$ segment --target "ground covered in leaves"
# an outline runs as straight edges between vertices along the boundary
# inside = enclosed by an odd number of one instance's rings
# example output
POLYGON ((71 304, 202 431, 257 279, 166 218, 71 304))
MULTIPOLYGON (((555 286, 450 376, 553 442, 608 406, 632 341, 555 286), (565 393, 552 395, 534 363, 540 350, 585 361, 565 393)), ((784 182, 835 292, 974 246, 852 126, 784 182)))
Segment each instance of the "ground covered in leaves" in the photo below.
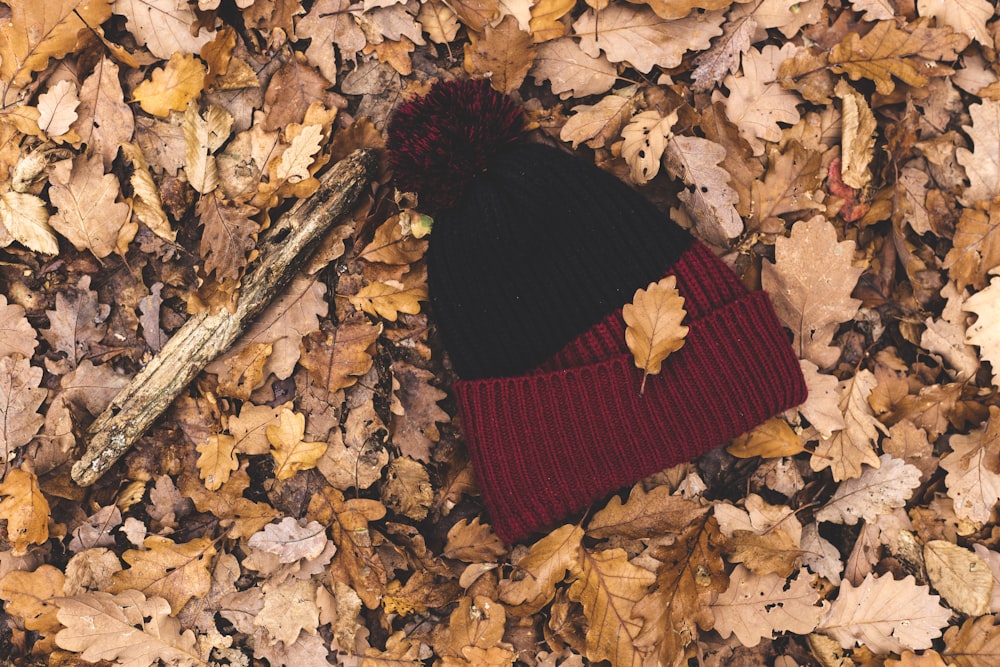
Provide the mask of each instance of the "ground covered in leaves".
POLYGON ((451 665, 710 665, 971 667, 1000 664, 1000 542, 994 508, 1000 496, 1000 257, 1000 92, 995 9, 988 0, 594 0, 45 0, 4 0, 0 14, 0 657, 15 665, 451 665), (79 488, 69 477, 88 425, 191 314, 233 305, 260 238, 274 218, 317 188, 316 174, 356 147, 379 147, 391 109, 438 78, 485 77, 523 101, 534 137, 576 152, 638 187, 726 259, 750 287, 766 287, 792 336, 811 390, 808 403, 702 459, 655 476, 526 544, 509 547, 497 541, 479 504, 448 391, 451 377, 425 306, 427 217, 382 174, 299 277, 230 351, 210 365, 122 461, 93 487, 79 488))

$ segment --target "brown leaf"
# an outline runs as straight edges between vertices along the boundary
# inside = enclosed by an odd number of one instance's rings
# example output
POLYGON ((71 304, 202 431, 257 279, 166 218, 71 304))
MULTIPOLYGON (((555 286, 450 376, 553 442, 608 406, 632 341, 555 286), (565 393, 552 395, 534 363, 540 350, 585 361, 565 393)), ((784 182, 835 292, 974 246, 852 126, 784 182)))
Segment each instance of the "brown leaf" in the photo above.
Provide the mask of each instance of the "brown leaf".
POLYGON ((184 495, 192 500, 199 512, 207 512, 218 518, 223 527, 228 530, 227 534, 232 540, 250 536, 257 532, 272 521, 279 513, 267 503, 255 502, 243 497, 243 492, 250 486, 250 479, 244 467, 234 472, 218 491, 208 491, 200 480, 192 476, 185 475, 180 478, 179 486, 184 495))
POLYGON ((370 351, 382 330, 382 324, 374 325, 365 319, 342 323, 331 330, 316 331, 303 338, 301 364, 308 370, 311 381, 321 389, 331 394, 355 384, 359 376, 365 374, 373 363, 370 351))
POLYGON ((936 591, 940 593, 949 606, 960 613, 970 616, 981 616, 989 612, 994 584, 994 579, 988 565, 976 554, 951 542, 940 540, 930 540, 924 545, 923 554, 929 581, 936 591))
POLYGON ((15 457, 16 450, 25 445, 34 437, 44 422, 44 417, 36 411, 49 393, 39 386, 43 375, 42 369, 30 365, 28 360, 18 355, 0 357, 0 418, 0 452, 4 466, 15 457))
POLYGON ((473 31, 482 32, 487 24, 492 22, 499 14, 500 8, 497 0, 450 0, 449 5, 458 15, 460 21, 473 31))
POLYGON ((211 538, 198 538, 186 543, 178 544, 167 538, 158 536, 148 536, 143 543, 144 550, 128 550, 121 556, 131 567, 113 575, 113 583, 107 590, 112 593, 127 593, 132 589, 155 596, 159 596, 170 606, 170 613, 175 614, 193 597, 200 597, 208 592, 211 582, 210 565, 216 550, 211 538))
POLYGON ((971 285, 975 290, 981 290, 989 283, 988 274, 990 269, 1000 264, 1000 201, 989 203, 986 208, 967 208, 963 209, 954 233, 953 246, 946 256, 943 266, 949 270, 949 276, 960 291, 971 285))
POLYGON ((404 456, 393 460, 390 464, 387 473, 387 480, 381 491, 381 501, 391 510, 416 521, 422 521, 427 515, 434 496, 429 474, 424 466, 410 458, 404 456))
POLYGON ((199 454, 196 464, 199 471, 199 476, 205 483, 205 487, 211 491, 216 491, 228 480, 231 473, 239 468, 239 463, 235 454, 236 440, 232 435, 221 434, 210 436, 207 440, 195 446, 199 454))
POLYGON ((343 60, 353 60, 358 52, 366 46, 368 40, 353 14, 347 11, 350 4, 349 0, 318 0, 307 14, 296 23, 296 36, 302 39, 311 39, 310 44, 304 53, 308 61, 318 67, 323 76, 332 82, 337 82, 338 64, 334 48, 343 60))
POLYGON ((60 162, 52 169, 50 196, 58 211, 50 220, 51 225, 79 250, 89 250, 100 259, 113 253, 124 254, 130 241, 134 238, 138 225, 130 221, 130 210, 127 204, 115 201, 121 196, 119 182, 113 175, 104 173, 100 155, 89 158, 82 156, 60 162))
POLYGON ((774 574, 754 575, 742 566, 737 566, 730 578, 730 586, 712 604, 716 628, 725 639, 732 632, 744 646, 756 646, 762 638, 771 638, 775 632, 791 632, 801 635, 809 634, 817 625, 825 609, 817 604, 820 595, 811 585, 813 578, 804 570, 800 570, 798 576, 789 583, 784 576, 774 574))
POLYGON ((768 458, 792 456, 804 451, 804 444, 801 439, 786 422, 778 418, 772 418, 736 439, 726 449, 731 455, 741 458, 761 457, 768 458))
POLYGON ((570 37, 563 37, 543 44, 539 47, 531 74, 537 83, 548 80, 554 93, 564 98, 569 96, 582 97, 604 93, 611 89, 616 80, 616 68, 602 55, 590 55, 582 51, 577 41, 570 37))
POLYGON ((992 664, 1000 659, 1000 627, 996 623, 997 619, 995 615, 988 615, 975 618, 968 618, 960 626, 954 625, 948 628, 944 636, 945 649, 942 654, 948 659, 948 663, 957 667, 979 667, 992 664))
POLYGON ((486 24, 482 37, 476 32, 470 32, 470 43, 465 45, 464 69, 475 78, 489 74, 492 87, 506 95, 519 88, 531 67, 535 56, 534 42, 529 34, 520 30, 514 16, 508 15, 496 26, 486 24))
POLYGON ((878 468, 880 463, 873 447, 880 432, 887 432, 886 428, 876 419, 868 402, 869 397, 875 385, 874 375, 869 371, 863 370, 841 384, 841 397, 840 406, 845 418, 846 427, 829 438, 820 442, 809 461, 813 470, 818 471, 830 467, 836 482, 861 476, 865 464, 878 468))
POLYGON ((640 396, 644 391, 646 380, 649 375, 659 374, 663 360, 683 346, 689 327, 680 325, 687 313, 683 306, 684 300, 676 289, 676 276, 669 276, 651 284, 645 289, 637 289, 631 303, 624 306, 622 313, 627 326, 625 334, 626 342, 634 357, 636 367, 644 371, 643 380, 639 390, 640 396))
POLYGON ((414 263, 423 257, 427 247, 427 240, 419 239, 405 232, 402 213, 390 217, 376 229, 373 239, 355 256, 368 262, 375 262, 393 265, 408 265, 414 263))
POLYGON ((105 56, 94 67, 93 71, 83 82, 79 92, 80 104, 77 110, 78 117, 72 128, 87 146, 88 154, 101 156, 103 168, 108 171, 120 147, 132 140, 135 124, 134 118, 131 108, 124 102, 124 94, 120 83, 118 66, 105 56))
POLYGON ((42 565, 32 572, 17 570, 12 571, 0 578, 0 598, 5 601, 4 609, 7 613, 22 619, 26 629, 40 632, 44 636, 52 637, 61 626, 56 617, 57 609, 55 599, 63 594, 63 586, 66 578, 61 571, 50 565, 42 565))
POLYGON ((441 438, 437 423, 450 421, 449 415, 437 404, 448 395, 430 383, 435 378, 433 373, 401 361, 393 361, 392 368, 394 384, 393 401, 390 407, 392 418, 390 423, 392 443, 401 449, 403 454, 425 462, 430 462, 431 448, 441 438))
POLYGON ((623 504, 619 496, 613 496, 608 502, 605 507, 596 513, 587 525, 587 534, 596 538, 607 538, 617 536, 638 539, 675 532, 681 532, 694 520, 702 516, 709 508, 679 495, 673 495, 668 486, 657 486, 646 492, 640 484, 636 484, 631 491, 628 500, 623 504))
POLYGON ((21 469, 10 469, 0 485, 0 520, 6 520, 7 539, 12 545, 12 556, 24 556, 31 544, 43 544, 49 537, 50 506, 47 500, 41 491, 35 473, 21 469))
POLYGON ((952 450, 941 458, 940 466, 948 472, 945 480, 948 496, 954 500, 955 513, 960 517, 983 523, 988 521, 994 507, 1000 498, 1000 459, 995 444, 1000 436, 1000 408, 992 406, 988 420, 982 427, 971 431, 968 435, 956 434, 949 437, 949 444, 952 450))
POLYGON ((269 424, 266 428, 267 438, 271 445, 271 453, 275 463, 275 478, 279 480, 289 479, 300 471, 314 468, 317 461, 327 449, 327 442, 303 442, 305 431, 305 416, 286 408, 280 413, 278 423, 269 424))
POLYGON ((786 223, 780 216, 801 211, 823 209, 816 196, 823 179, 821 171, 822 156, 819 152, 806 150, 799 142, 793 142, 783 151, 773 150, 770 155, 768 171, 763 180, 755 180, 752 184, 752 209, 747 225, 748 231, 782 234, 786 232, 786 223))
POLYGON ((205 261, 205 269, 207 273, 215 272, 218 279, 240 279, 248 262, 251 251, 255 248, 260 225, 251 218, 259 212, 251 206, 225 201, 218 190, 200 198, 196 209, 200 222, 204 229, 200 245, 200 252, 205 261))
POLYGON ((401 280, 378 281, 365 286, 356 294, 349 297, 350 302, 358 309, 371 315, 381 317, 391 322, 396 322, 399 313, 416 314, 420 312, 420 302, 428 299, 426 266, 420 265, 405 273, 401 280))
POLYGON ((496 560, 504 554, 507 550, 488 524, 482 524, 479 517, 475 517, 470 521, 464 519, 455 524, 448 532, 446 544, 442 556, 448 558, 452 558, 471 563, 489 563, 496 560))
POLYGON ((535 613, 550 602, 555 594, 555 585, 565 579, 568 571, 578 569, 582 556, 581 542, 584 532, 579 526, 565 525, 553 531, 533 545, 528 552, 516 564, 517 572, 521 578, 517 580, 504 580, 501 584, 499 593, 502 601, 512 606, 508 612, 517 616, 528 616, 535 613))

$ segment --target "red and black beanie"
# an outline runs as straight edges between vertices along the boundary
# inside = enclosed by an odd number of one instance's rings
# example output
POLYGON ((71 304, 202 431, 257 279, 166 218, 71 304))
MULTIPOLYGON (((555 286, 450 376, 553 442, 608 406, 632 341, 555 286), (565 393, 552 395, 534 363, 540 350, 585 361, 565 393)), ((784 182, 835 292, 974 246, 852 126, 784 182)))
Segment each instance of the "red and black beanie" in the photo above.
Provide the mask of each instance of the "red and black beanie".
POLYGON ((591 164, 551 147, 524 140, 520 107, 481 80, 437 83, 426 96, 401 105, 390 124, 387 148, 398 188, 418 193, 420 208, 435 217, 428 254, 429 291, 434 317, 459 380, 453 387, 476 478, 496 533, 508 543, 555 524, 618 489, 662 469, 697 457, 806 399, 806 388, 797 360, 764 292, 748 292, 729 268, 708 249, 624 183, 591 164), (673 274, 687 311, 685 345, 666 359, 661 374, 649 377, 643 396, 638 391, 642 378, 625 343, 622 306, 631 301, 636 290, 673 274))

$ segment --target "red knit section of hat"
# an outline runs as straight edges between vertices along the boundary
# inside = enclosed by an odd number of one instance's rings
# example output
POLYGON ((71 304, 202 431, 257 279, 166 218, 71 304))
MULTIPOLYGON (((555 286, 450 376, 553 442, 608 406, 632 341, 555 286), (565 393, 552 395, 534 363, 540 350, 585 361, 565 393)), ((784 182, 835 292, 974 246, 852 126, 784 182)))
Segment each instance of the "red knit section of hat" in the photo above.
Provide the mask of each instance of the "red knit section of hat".
POLYGON ((609 493, 667 467, 693 459, 806 399, 806 386, 797 360, 765 292, 746 293, 732 273, 697 242, 672 268, 693 314, 685 346, 665 360, 661 374, 649 378, 644 396, 637 394, 642 376, 624 345, 624 323, 616 312, 569 345, 557 356, 561 368, 547 367, 525 376, 456 382, 454 388, 477 481, 497 535, 511 543, 554 525, 609 493), (685 281, 698 276, 705 278, 694 283, 685 281))

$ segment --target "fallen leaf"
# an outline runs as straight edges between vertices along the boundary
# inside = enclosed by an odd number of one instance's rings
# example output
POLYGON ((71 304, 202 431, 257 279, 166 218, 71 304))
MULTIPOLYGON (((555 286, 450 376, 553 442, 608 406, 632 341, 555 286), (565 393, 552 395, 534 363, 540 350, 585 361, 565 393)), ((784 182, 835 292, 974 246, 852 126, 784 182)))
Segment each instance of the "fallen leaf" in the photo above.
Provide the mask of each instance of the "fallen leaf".
POLYGON ((871 371, 863 370, 841 384, 841 399, 840 406, 847 426, 819 443, 810 460, 810 466, 816 471, 831 468, 835 482, 862 476, 864 464, 878 468, 880 461, 872 448, 880 432, 886 433, 887 429, 875 417, 868 401, 876 381, 871 371))
POLYGON ((676 277, 671 275, 636 291, 631 303, 625 305, 622 312, 626 325, 625 340, 634 358, 636 367, 644 371, 643 379, 638 392, 643 395, 647 377, 660 373, 662 362, 672 353, 680 349, 684 344, 689 327, 680 325, 687 313, 683 306, 684 302, 676 287, 676 277))
POLYGON ((832 497, 816 514, 816 520, 855 525, 861 518, 867 522, 873 522, 879 515, 888 513, 897 508, 904 507, 914 491, 920 483, 920 472, 917 468, 887 454, 882 454, 879 467, 866 467, 860 477, 845 480, 840 484, 832 497))
POLYGON ((78 117, 72 128, 86 145, 88 153, 102 156, 104 171, 109 171, 120 147, 132 140, 135 124, 133 111, 125 102, 120 80, 120 69, 111 59, 104 57, 96 63, 91 74, 84 79, 79 92, 80 103, 76 111, 78 117))
POLYGON ((773 637, 775 632, 790 632, 803 635, 813 632, 824 612, 824 606, 818 605, 820 595, 811 585, 813 577, 804 570, 800 570, 797 577, 790 582, 777 574, 753 575, 740 564, 730 576, 730 585, 711 605, 715 618, 715 628, 724 639, 734 634, 743 646, 757 646, 761 639, 773 637))
POLYGON ((987 522, 994 507, 1000 498, 1000 455, 993 444, 1000 438, 1000 408, 990 407, 990 415, 985 424, 966 435, 954 434, 949 437, 949 444, 952 450, 941 458, 940 466, 948 472, 945 480, 948 496, 954 500, 954 510, 958 516, 982 523, 987 522))
POLYGON ((974 553, 953 543, 942 540, 931 540, 924 545, 923 554, 929 580, 934 589, 939 592, 947 604, 960 613, 972 616, 981 616, 989 612, 994 583, 994 579, 987 564, 974 553))
POLYGON ((841 176, 844 183, 852 188, 859 189, 865 188, 870 184, 872 177, 869 166, 874 157, 875 134, 877 126, 876 120, 864 96, 841 79, 836 85, 835 94, 840 98, 842 109, 841 176))
POLYGON ((6 242, 0 240, 0 245, 7 245, 12 240, 16 240, 27 248, 42 253, 56 255, 59 251, 58 242, 50 223, 50 215, 43 200, 35 195, 10 191, 0 195, 0 232, 7 232, 1 236, 7 236, 6 242))
POLYGON ((694 228, 700 238, 711 244, 724 247, 743 232, 744 226, 736 207, 739 202, 739 194, 730 186, 731 176, 719 163, 724 162, 727 156, 726 147, 701 137, 673 136, 668 138, 665 154, 665 161, 668 173, 681 179, 692 188, 681 191, 678 196, 694 221, 694 228))
POLYGON ((969 297, 962 306, 963 310, 977 314, 977 321, 968 327, 965 339, 966 344, 979 346, 981 357, 991 363, 993 384, 1000 387, 1000 297, 1000 278, 993 278, 987 288, 969 297))
POLYGON ((584 532, 578 526, 564 525, 533 544, 528 553, 518 560, 515 566, 521 578, 505 580, 501 583, 499 591, 501 600, 507 604, 509 613, 519 616, 530 616, 549 603, 555 595, 555 585, 566 578, 568 571, 578 569, 582 556, 581 542, 584 532))
POLYGON ((112 593, 148 593, 169 606, 170 614, 176 614, 191 598, 203 596, 208 592, 211 582, 210 565, 216 550, 211 538, 203 537, 179 544, 165 537, 153 535, 146 538, 142 550, 127 550, 121 557, 131 567, 113 575, 113 583, 107 590, 112 593))
POLYGON ((1000 657, 1000 627, 996 623, 996 616, 988 615, 975 618, 968 618, 960 626, 954 625, 948 628, 944 636, 945 649, 943 653, 951 665, 958 667, 979 667, 992 664, 1000 657))
POLYGON ((912 575, 896 581, 889 575, 879 577, 869 574, 857 588, 845 580, 841 585, 839 596, 833 600, 825 617, 821 620, 817 630, 836 639, 842 648, 851 648, 861 643, 877 654, 893 652, 899 653, 906 649, 917 650, 929 648, 934 638, 939 637, 949 618, 951 612, 938 603, 939 596, 929 594, 927 586, 917 585, 912 575))
POLYGON ((560 131, 560 139, 565 142, 570 142, 575 150, 583 142, 592 148, 600 148, 609 144, 620 132, 623 126, 631 116, 634 108, 633 99, 630 95, 615 93, 604 97, 594 105, 578 105, 572 108, 574 115, 569 118, 560 131))
POLYGON ((205 483, 205 487, 211 491, 216 491, 228 480, 231 473, 239 468, 239 463, 236 456, 236 440, 233 436, 224 434, 211 435, 207 440, 195 446, 199 454, 196 464, 199 471, 199 476, 205 483))
POLYGON ((662 157, 669 141, 672 137, 672 129, 677 120, 677 112, 675 111, 664 117, 657 111, 651 110, 639 113, 632 118, 622 131, 623 143, 621 149, 622 156, 630 168, 630 178, 636 185, 644 185, 654 178, 659 171, 662 157))
POLYGON ((428 471, 424 466, 410 458, 405 456, 392 460, 387 471, 387 479, 381 490, 381 500, 387 507, 397 513, 419 522, 427 517, 434 495, 428 471))
POLYGON ((303 442, 305 431, 305 416, 286 408, 280 413, 278 424, 269 424, 266 428, 266 434, 271 446, 271 454, 275 462, 275 477, 279 480, 291 479, 298 472, 316 467, 317 461, 327 449, 327 442, 303 442))
POLYGON ((862 302, 850 296, 863 269, 853 266, 854 241, 838 242, 836 232, 832 224, 820 215, 809 220, 795 224, 788 238, 778 238, 775 242, 775 263, 764 263, 761 276, 764 289, 771 295, 778 318, 793 331, 795 349, 799 356, 813 362, 820 368, 827 368, 836 363, 841 351, 830 344, 840 324, 853 318, 862 302))
POLYGON ((42 565, 32 572, 17 570, 9 572, 0 579, 0 599, 5 600, 4 609, 10 615, 21 618, 26 629, 38 632, 47 637, 52 637, 61 626, 56 616, 57 612, 56 599, 63 594, 63 586, 66 578, 60 570, 50 565, 42 565))
MULTIPOLYGON (((201 48, 215 37, 215 31, 194 29, 197 18, 191 6, 187 4, 179 4, 172 0, 115 0, 115 13, 126 17, 128 29, 140 44, 145 45, 154 56, 161 59, 171 58, 174 53, 187 54, 197 53, 201 48)), ((89 25, 98 25, 103 21, 96 21, 89 25)))
POLYGON ((986 0, 961 0, 957 2, 947 2, 943 0, 917 0, 917 10, 920 16, 936 18, 938 26, 948 26, 957 32, 962 33, 984 45, 992 45, 992 40, 986 24, 994 16, 994 7, 986 0))
POLYGON ((570 37, 562 37, 543 44, 539 46, 531 73, 537 84, 548 79, 553 92, 563 98, 570 97, 583 97, 605 93, 612 88, 616 80, 616 68, 602 54, 591 55, 583 51, 577 41, 570 37))
POLYGON ((79 103, 76 87, 69 80, 63 80, 51 87, 44 93, 39 95, 38 102, 39 115, 38 122, 39 128, 51 138, 55 139, 69 132, 72 125, 78 118, 76 111, 79 103))
POLYGON ((40 488, 35 473, 16 468, 8 471, 0 486, 0 520, 6 520, 6 540, 12 544, 12 556, 23 556, 32 544, 44 544, 49 538, 50 506, 40 488))
POLYGON ((104 173, 100 156, 88 158, 81 155, 72 160, 61 161, 52 170, 50 197, 58 212, 48 220, 53 228, 69 240, 79 250, 90 250, 99 260, 113 253, 124 255, 137 230, 137 224, 131 222, 131 212, 127 204, 117 201, 121 195, 119 182, 113 175, 104 173))
POLYGON ((382 331, 382 324, 375 325, 366 320, 356 320, 344 323, 330 330, 316 331, 303 338, 301 363, 309 372, 310 381, 318 387, 331 394, 355 384, 360 376, 365 374, 371 366, 373 362, 370 350, 382 331))
POLYGON ((48 393, 46 389, 40 387, 43 375, 42 369, 30 365, 26 358, 18 355, 0 357, 0 456, 5 465, 15 458, 16 451, 28 443, 38 432, 44 422, 44 417, 37 412, 48 393))
POLYGON ((727 447, 727 451, 732 455, 739 458, 746 458, 759 457, 770 458, 792 456, 804 450, 802 440, 785 421, 777 418, 772 418, 736 439, 727 447))
POLYGON ((534 42, 529 34, 521 30, 516 19, 508 14, 497 25, 487 24, 481 36, 476 32, 469 32, 470 42, 465 45, 464 69, 472 76, 480 76, 488 74, 491 86, 506 95, 519 88, 532 66, 535 54, 534 42))
POLYGON ((202 94, 207 71, 204 64, 193 56, 174 53, 163 69, 153 69, 150 79, 139 84, 133 92, 133 97, 144 111, 154 116, 165 117, 172 111, 182 111, 202 94))
POLYGON ((668 486, 658 486, 646 491, 639 485, 635 485, 630 493, 627 501, 623 504, 618 496, 613 496, 601 510, 595 513, 587 526, 587 534, 596 538, 605 538, 616 536, 637 539, 666 533, 683 532, 691 522, 703 516, 710 508, 694 500, 672 494, 668 486))
POLYGON ((412 268, 399 280, 377 281, 365 286, 355 295, 349 297, 350 302, 359 310, 392 322, 397 320, 399 313, 414 315, 420 312, 420 302, 428 300, 427 287, 426 267, 412 268))

